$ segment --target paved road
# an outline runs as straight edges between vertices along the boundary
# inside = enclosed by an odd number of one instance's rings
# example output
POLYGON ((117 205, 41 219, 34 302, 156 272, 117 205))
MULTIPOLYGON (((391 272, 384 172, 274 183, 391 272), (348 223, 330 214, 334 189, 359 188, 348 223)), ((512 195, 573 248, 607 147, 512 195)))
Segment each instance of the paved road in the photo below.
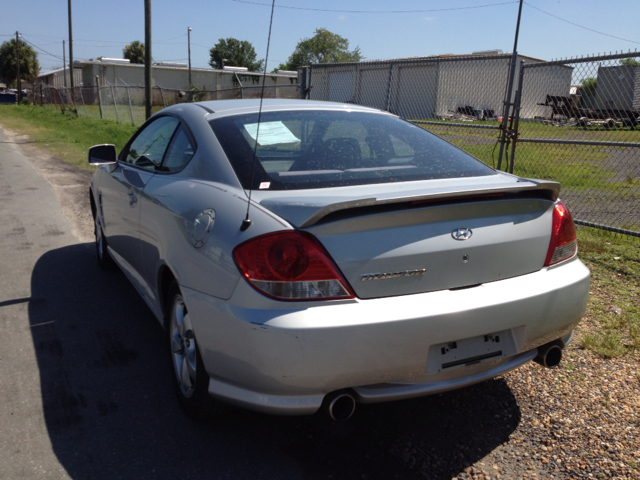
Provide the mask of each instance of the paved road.
MULTIPOLYGON (((330 423, 321 416, 282 418, 238 410, 204 425, 194 424, 181 413, 172 393, 164 335, 158 323, 121 273, 103 273, 96 265, 92 243, 80 243, 51 186, 0 129, 0 479, 43 478, 107 479, 184 478, 310 479, 331 478, 450 478, 506 441, 519 422, 520 410, 504 380, 494 380, 459 392, 403 402, 359 407, 352 421, 342 424, 330 423)), ((80 187, 77 202, 86 201, 86 189, 80 187)))

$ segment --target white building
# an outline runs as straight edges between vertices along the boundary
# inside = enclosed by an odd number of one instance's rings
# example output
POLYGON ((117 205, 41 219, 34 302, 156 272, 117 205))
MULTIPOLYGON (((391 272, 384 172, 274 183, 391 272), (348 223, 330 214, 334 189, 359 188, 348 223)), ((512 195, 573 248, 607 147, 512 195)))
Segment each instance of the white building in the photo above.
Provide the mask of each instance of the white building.
MULTIPOLYGON (((101 86, 144 86, 144 65, 95 61, 82 62, 82 82, 84 86, 96 86, 96 76, 101 86)), ((256 72, 246 72, 240 73, 229 71, 195 68, 191 69, 191 83, 201 90, 211 91, 235 88, 239 86, 249 87, 261 85, 263 74, 256 72)), ((165 65, 153 65, 151 69, 152 81, 153 86, 159 86, 165 89, 182 90, 187 91, 189 87, 189 70, 183 66, 165 65)), ((270 86, 278 85, 287 86, 297 84, 297 76, 278 74, 266 74, 265 85, 270 86)))
MULTIPOLYGON (((67 86, 70 87, 70 68, 60 68, 53 70, 43 72, 38 75, 36 83, 40 83, 58 88, 67 86)), ((80 66, 76 66, 73 70, 74 85, 77 86, 81 85, 82 81, 82 69, 80 66)))

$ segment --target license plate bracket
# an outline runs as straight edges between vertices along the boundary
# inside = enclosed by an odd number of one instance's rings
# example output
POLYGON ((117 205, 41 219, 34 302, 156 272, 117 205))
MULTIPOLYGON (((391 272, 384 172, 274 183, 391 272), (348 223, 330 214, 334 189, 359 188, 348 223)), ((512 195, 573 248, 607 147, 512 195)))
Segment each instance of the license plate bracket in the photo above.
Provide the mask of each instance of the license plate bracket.
POLYGON ((468 366, 490 360, 513 355, 518 352, 511 329, 498 332, 432 345, 429 350, 426 373, 431 374, 468 366))

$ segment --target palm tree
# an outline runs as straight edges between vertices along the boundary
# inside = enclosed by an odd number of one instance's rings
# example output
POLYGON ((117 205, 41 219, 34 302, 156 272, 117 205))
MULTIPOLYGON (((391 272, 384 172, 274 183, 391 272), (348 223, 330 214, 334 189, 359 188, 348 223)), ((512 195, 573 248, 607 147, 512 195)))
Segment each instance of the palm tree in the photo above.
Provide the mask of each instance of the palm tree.
POLYGON ((135 64, 144 64, 145 54, 145 45, 137 40, 125 46, 123 50, 123 57, 130 60, 130 63, 135 64))

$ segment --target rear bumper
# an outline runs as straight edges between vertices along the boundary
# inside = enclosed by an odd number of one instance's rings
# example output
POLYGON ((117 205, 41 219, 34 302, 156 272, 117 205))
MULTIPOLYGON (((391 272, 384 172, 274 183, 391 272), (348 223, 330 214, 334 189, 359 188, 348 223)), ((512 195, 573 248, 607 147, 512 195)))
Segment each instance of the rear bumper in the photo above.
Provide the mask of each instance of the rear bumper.
MULTIPOLYGON (((372 385, 352 388, 356 399, 359 403, 375 403, 413 398, 421 396, 441 393, 472 385, 499 376, 524 364, 536 357, 539 349, 535 348, 510 357, 492 368, 484 369, 476 374, 471 374, 455 379, 421 383, 396 383, 372 385)), ((562 343, 565 347, 573 339, 573 332, 562 338, 562 343)))
POLYGON ((382 299, 317 302, 277 302, 262 296, 245 283, 240 281, 231 299, 225 301, 188 289, 183 290, 207 371, 211 377, 209 391, 214 396, 251 409, 278 414, 309 414, 317 411, 326 393, 345 388, 352 388, 358 401, 365 403, 408 398, 459 388, 488 379, 517 367, 535 357, 539 345, 569 335, 584 313, 589 292, 589 270, 577 259, 534 273, 463 290, 435 292, 382 299), (511 332, 513 350, 510 355, 435 373, 429 355, 430 346, 495 333, 511 332))

